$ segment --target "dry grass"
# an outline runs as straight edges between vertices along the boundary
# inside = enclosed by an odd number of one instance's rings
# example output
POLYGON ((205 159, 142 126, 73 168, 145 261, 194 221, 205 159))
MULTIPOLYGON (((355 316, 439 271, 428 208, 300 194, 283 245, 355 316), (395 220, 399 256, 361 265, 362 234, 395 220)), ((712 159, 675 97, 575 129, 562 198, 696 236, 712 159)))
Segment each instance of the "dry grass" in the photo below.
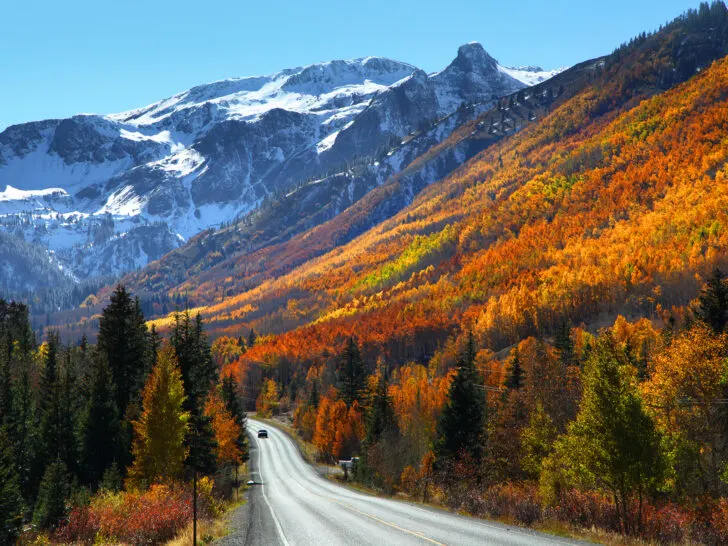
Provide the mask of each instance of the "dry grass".
MULTIPOLYGON (((211 542, 228 534, 227 526, 224 518, 213 520, 204 520, 198 521, 197 536, 198 540, 198 544, 206 544, 211 542)), ((165 546, 188 546, 193 543, 193 526, 191 521, 175 538, 165 544, 165 546)))

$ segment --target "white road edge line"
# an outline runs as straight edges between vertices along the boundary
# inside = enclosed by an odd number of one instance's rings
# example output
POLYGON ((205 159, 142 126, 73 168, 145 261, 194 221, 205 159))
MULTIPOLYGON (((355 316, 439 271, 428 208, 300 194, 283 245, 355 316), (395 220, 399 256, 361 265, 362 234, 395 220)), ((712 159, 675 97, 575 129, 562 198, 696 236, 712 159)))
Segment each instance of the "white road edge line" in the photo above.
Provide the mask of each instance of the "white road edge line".
MULTIPOLYGON (((285 546, 290 546, 290 544, 287 540, 283 531, 279 520, 275 513, 275 512, 265 492, 265 480, 263 480, 261 469, 261 461, 260 446, 259 444, 258 451, 259 449, 258 458, 258 474, 261 479, 261 490, 264 500, 270 511, 276 527, 278 533, 282 541, 285 546)), ((256 443, 261 444, 259 443, 256 438, 256 443)))

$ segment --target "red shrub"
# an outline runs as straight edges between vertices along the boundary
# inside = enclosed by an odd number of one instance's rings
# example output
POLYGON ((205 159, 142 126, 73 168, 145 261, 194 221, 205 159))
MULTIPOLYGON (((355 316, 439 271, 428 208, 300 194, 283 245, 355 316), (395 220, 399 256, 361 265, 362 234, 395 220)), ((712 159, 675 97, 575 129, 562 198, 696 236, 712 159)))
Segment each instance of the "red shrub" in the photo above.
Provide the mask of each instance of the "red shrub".
POLYGON ((172 538, 192 519, 191 494, 180 487, 171 487, 163 485, 156 485, 143 492, 136 491, 116 493, 102 493, 95 497, 89 506, 74 509, 65 524, 59 530, 57 535, 60 541, 92 542, 97 535, 102 538, 136 545, 161 543, 172 538))
POLYGON ((496 518, 508 518, 526 525, 530 525, 542 519, 541 501, 536 487, 529 485, 518 485, 507 483, 492 486, 481 493, 473 493, 466 497, 463 507, 471 513, 483 516, 488 516, 496 518))
POLYGON ((648 504, 643 507, 643 528, 642 537, 656 541, 662 544, 669 543, 682 543, 688 537, 693 526, 694 516, 690 511, 675 504, 671 503, 659 507, 655 507, 648 504))
POLYGON ((100 527, 98 515, 87 506, 73 508, 70 512, 64 523, 59 527, 54 535, 54 542, 66 543, 75 542, 73 543, 93 544, 100 527))
POLYGON ((595 526, 618 532, 620 531, 620 523, 618 515, 613 503, 606 496, 592 492, 583 492, 576 490, 568 490, 562 492, 557 503, 549 509, 549 517, 584 527, 595 526))

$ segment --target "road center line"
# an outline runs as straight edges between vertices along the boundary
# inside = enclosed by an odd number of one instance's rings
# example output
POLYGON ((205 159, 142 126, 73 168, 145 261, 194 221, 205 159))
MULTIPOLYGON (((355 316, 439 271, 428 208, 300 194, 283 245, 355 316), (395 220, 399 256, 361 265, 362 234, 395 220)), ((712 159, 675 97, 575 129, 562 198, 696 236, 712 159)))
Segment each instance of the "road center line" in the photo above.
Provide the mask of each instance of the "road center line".
POLYGON ((426 541, 439 546, 445 546, 447 545, 430 538, 425 535, 399 526, 356 508, 331 497, 323 496, 322 497, 338 504, 346 509, 369 518, 383 524, 426 541))
MULTIPOLYGON (((296 484, 300 488, 307 494, 316 496, 320 498, 328 500, 337 504, 350 511, 366 517, 377 522, 418 538, 438 546, 448 546, 423 534, 397 525, 391 522, 382 519, 374 515, 360 510, 348 504, 329 496, 318 493, 304 487, 295 477, 291 482, 296 484)), ((284 435, 281 443, 285 445, 288 439, 284 435)), ((277 519, 271 506, 271 511, 277 523, 277 519)), ((259 461, 260 463, 261 452, 259 447, 259 461)), ((276 438, 274 433, 273 438, 276 438)))

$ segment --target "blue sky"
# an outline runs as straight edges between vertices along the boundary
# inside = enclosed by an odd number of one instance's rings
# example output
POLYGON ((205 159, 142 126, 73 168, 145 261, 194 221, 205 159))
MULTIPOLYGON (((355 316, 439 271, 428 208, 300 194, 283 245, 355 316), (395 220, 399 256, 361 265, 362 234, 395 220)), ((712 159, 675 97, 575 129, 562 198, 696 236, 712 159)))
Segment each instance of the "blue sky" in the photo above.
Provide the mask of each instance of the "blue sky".
POLYGON ((262 74, 330 59, 380 55, 412 63, 428 71, 440 70, 452 60, 459 45, 471 41, 480 41, 489 53, 505 65, 537 64, 549 68, 571 64, 606 53, 639 32, 656 28, 689 8, 698 6, 698 0, 612 0, 608 2, 573 1, 409 0, 320 1, 310 2, 279 0, 176 0, 4 0, 0 22, 0 128, 25 121, 66 116, 81 112, 111 113, 146 105, 198 84, 230 77, 262 74))

